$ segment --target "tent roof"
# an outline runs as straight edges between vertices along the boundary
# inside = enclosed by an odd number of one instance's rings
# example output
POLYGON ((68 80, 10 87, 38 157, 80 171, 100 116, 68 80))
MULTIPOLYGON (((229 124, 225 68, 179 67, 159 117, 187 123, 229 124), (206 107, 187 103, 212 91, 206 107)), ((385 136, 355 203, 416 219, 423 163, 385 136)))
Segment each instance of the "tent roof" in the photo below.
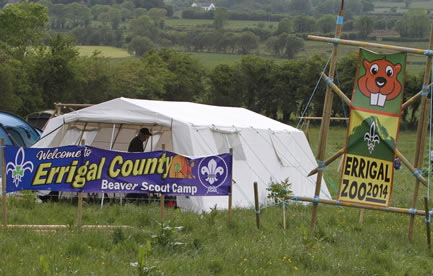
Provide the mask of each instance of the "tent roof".
POLYGON ((291 131, 296 129, 290 126, 243 108, 214 106, 187 102, 161 101, 132 99, 121 97, 99 104, 70 113, 63 115, 63 119, 65 123, 79 121, 111 123, 142 124, 146 123, 167 126, 171 126, 173 120, 196 126, 213 126, 221 128, 248 128, 252 127, 258 129, 287 130, 291 131))

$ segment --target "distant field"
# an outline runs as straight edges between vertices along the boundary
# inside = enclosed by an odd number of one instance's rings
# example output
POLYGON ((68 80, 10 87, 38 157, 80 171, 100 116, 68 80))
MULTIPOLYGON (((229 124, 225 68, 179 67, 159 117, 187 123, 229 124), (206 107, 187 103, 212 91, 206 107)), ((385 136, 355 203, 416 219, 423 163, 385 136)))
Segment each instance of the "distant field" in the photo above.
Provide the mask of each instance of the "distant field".
MULTIPOLYGON (((249 27, 258 27, 259 25, 263 25, 263 28, 277 28, 278 22, 255 21, 237 20, 228 20, 227 24, 225 28, 233 30, 241 29, 249 27)), ((165 21, 166 26, 173 27, 190 27, 198 25, 209 25, 213 24, 213 20, 197 19, 169 19, 165 21)))
POLYGON ((90 56, 96 51, 100 51, 102 56, 106 57, 115 58, 122 58, 131 57, 131 54, 128 53, 127 50, 119 48, 112 47, 106 46, 77 46, 79 50, 81 55, 86 56, 90 56))
MULTIPOLYGON (((123 49, 105 46, 78 46, 81 55, 88 56, 92 55, 96 51, 100 51, 102 56, 106 57, 113 58, 113 62, 120 62, 125 59, 136 58, 123 49)), ((191 53, 192 56, 200 61, 206 68, 211 69, 219 64, 233 64, 239 61, 243 55, 212 53, 191 53)), ((307 58, 314 54, 318 54, 323 57, 328 58, 332 52, 332 45, 320 42, 306 40, 304 49, 297 54, 296 58, 307 58)), ((424 71, 426 57, 424 56, 409 54, 407 59, 408 63, 408 71, 412 74, 417 74, 424 71)), ((427 49, 428 45, 428 42, 384 42, 372 41, 372 42, 388 44, 420 49, 427 49)), ((340 58, 354 52, 358 52, 358 48, 354 47, 341 45, 339 46, 338 57, 340 58)), ((269 56, 262 57, 275 60, 278 63, 287 59, 282 58, 277 58, 269 56)))

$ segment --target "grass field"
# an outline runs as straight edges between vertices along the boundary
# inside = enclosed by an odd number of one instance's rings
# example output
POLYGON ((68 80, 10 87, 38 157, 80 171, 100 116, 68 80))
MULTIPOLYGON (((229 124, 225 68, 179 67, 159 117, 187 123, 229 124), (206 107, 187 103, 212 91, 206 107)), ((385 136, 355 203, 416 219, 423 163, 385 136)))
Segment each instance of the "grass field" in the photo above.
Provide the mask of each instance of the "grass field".
POLYGON ((89 56, 93 55, 96 51, 100 52, 101 55, 105 57, 116 58, 124 58, 131 57, 131 53, 130 55, 127 50, 124 49, 107 46, 77 46, 81 55, 85 56, 89 56))
MULTIPOLYGON (((262 226, 258 230, 255 225, 255 212, 250 209, 234 209, 232 222, 227 222, 227 211, 212 211, 206 214, 197 214, 171 209, 166 209, 164 228, 159 223, 159 203, 144 205, 109 203, 102 208, 97 204, 84 203, 83 224, 131 225, 135 228, 110 231, 83 231, 74 227, 77 216, 76 202, 69 202, 36 204, 28 200, 8 200, 8 223, 13 224, 69 224, 69 228, 55 232, 36 232, 27 230, 0 230, 0 246, 2 253, 0 260, 0 274, 5 275, 163 275, 319 275, 429 275, 433 273, 432 252, 427 250, 424 218, 416 218, 414 239, 412 243, 407 241, 408 216, 369 210, 365 211, 363 224, 359 224, 359 209, 319 204, 317 229, 310 233, 308 229, 311 217, 311 207, 291 204, 287 209, 287 230, 282 230, 282 209, 278 206, 262 208, 260 216, 262 226)), ((412 199, 414 178, 404 166, 396 172, 391 206, 408 208, 412 199)), ((402 131, 397 145, 409 160, 413 160, 415 133, 411 131, 402 131)), ((330 132, 327 154, 331 154, 344 145, 345 128, 333 127, 330 132)), ((336 181, 338 160, 326 168, 326 175, 336 181)), ((313 127, 310 131, 312 149, 316 151, 319 128, 313 127)), ((426 188, 421 187, 419 194, 420 198, 426 195, 426 188)), ((331 194, 336 198, 336 192, 330 187, 331 194)), ((424 208, 420 200, 417 208, 424 208)))

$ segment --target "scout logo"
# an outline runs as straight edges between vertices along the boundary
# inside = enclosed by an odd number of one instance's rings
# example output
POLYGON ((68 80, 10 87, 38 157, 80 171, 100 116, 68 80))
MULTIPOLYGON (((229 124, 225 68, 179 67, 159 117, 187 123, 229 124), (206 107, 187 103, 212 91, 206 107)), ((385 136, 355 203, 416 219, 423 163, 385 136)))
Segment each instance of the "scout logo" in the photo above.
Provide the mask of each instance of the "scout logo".
POLYGON ((201 160, 198 167, 199 173, 199 179, 201 184, 207 188, 208 188, 208 192, 217 192, 217 188, 222 185, 225 181, 227 177, 228 170, 227 165, 222 157, 217 156, 206 158, 201 160))
POLYGON ((15 163, 11 162, 8 162, 6 166, 6 174, 10 172, 12 173, 13 182, 17 188, 21 182, 26 170, 32 172, 34 167, 32 162, 28 161, 24 162, 25 156, 24 150, 21 146, 20 148, 17 152, 15 159, 15 163))
POLYGON ((358 82, 358 86, 361 92, 366 96, 370 98, 370 105, 384 107, 386 101, 396 98, 401 93, 401 85, 397 78, 398 73, 400 72, 402 68, 401 64, 394 65, 385 59, 375 60, 370 62, 364 58, 363 64, 366 71, 365 75, 361 77, 358 82))
POLYGON ((375 143, 380 143, 380 137, 375 132, 375 122, 371 122, 373 123, 370 126, 370 131, 364 134, 364 141, 367 141, 368 149, 370 153, 370 154, 374 151, 375 143))

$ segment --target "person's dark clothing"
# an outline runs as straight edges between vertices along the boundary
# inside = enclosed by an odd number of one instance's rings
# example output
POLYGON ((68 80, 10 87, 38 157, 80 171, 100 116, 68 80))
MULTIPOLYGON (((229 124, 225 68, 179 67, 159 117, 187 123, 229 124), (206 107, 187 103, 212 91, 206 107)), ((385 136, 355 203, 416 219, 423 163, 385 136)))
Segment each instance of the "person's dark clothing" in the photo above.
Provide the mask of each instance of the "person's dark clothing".
POLYGON ((143 143, 144 142, 140 140, 138 136, 136 136, 136 137, 132 139, 130 143, 128 148, 128 152, 143 152, 144 150, 143 143))

